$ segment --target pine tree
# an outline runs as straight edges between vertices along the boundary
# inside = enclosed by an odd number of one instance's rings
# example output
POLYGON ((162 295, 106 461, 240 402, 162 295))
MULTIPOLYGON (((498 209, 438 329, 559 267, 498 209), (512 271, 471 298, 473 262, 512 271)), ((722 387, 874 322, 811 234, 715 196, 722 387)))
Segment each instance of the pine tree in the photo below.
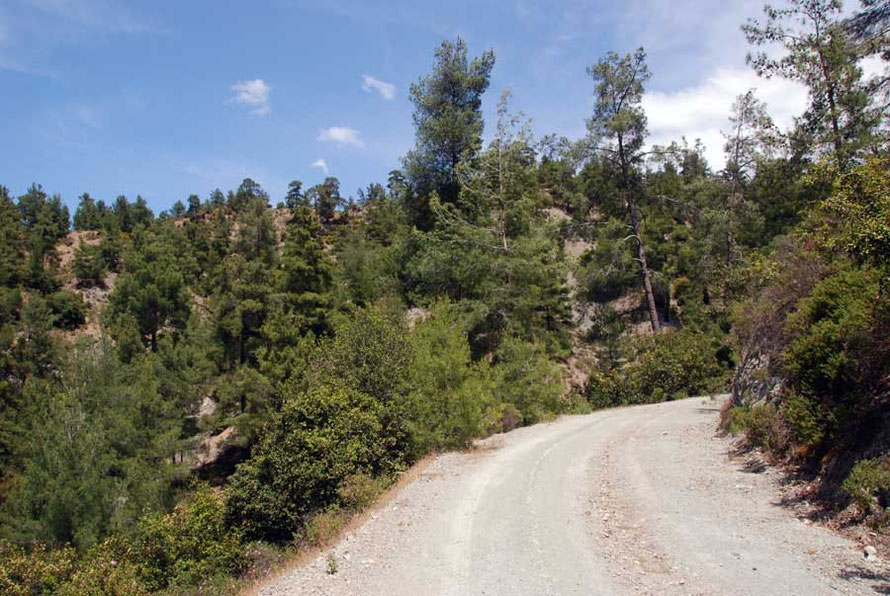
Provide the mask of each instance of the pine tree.
POLYGON ((643 281, 652 329, 655 334, 660 331, 661 325, 654 295, 651 272, 647 261, 637 196, 640 191, 638 170, 643 158, 642 149, 646 133, 646 117, 641 105, 644 84, 650 76, 646 63, 646 53, 640 48, 634 53, 622 57, 612 52, 587 70, 596 83, 596 99, 594 115, 588 122, 588 129, 595 139, 606 138, 613 144, 602 148, 603 155, 619 169, 619 190, 626 207, 626 212, 633 238, 636 244, 636 258, 643 281))
POLYGON ((436 51, 433 72, 411 85, 410 98, 414 105, 415 147, 404 159, 404 169, 412 191, 409 209, 414 224, 424 229, 430 226, 429 199, 435 192, 442 202, 448 204, 457 202, 461 186, 458 177, 458 165, 474 157, 482 146, 483 119, 481 111, 482 96, 489 86, 490 76, 495 60, 493 50, 484 51, 480 57, 469 60, 467 44, 459 38, 454 42, 445 40, 436 51))
POLYGON ((9 288, 17 286, 25 280, 24 255, 24 234, 20 222, 20 214, 13 202, 6 187, 0 184, 0 286, 9 288))

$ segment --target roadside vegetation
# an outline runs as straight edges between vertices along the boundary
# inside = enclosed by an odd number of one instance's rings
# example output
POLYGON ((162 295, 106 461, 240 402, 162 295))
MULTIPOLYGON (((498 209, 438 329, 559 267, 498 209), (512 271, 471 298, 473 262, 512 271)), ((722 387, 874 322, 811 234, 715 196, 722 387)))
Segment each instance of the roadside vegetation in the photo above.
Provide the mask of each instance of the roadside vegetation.
POLYGON ((790 39, 783 56, 752 54, 751 65, 763 76, 785 76, 808 85, 811 105, 790 130, 778 130, 753 90, 737 98, 725 136, 726 168, 713 172, 698 141, 648 147, 642 98, 649 75, 644 51, 608 55, 588 68, 594 104, 585 139, 534 138, 525 116, 510 112, 508 91, 501 95, 489 143, 483 144, 482 104, 496 60, 491 50, 473 58, 462 40, 444 41, 435 51, 432 70, 411 87, 417 142, 396 171, 347 198, 333 176, 307 189, 297 180, 277 203, 251 178, 232 191, 190 196, 155 215, 141 197, 107 202, 82 194, 72 220, 62 200, 35 185, 16 198, 0 186, 0 592, 12 594, 226 593, 264 573, 294 547, 325 543, 412 464, 428 453, 469 447, 475 439, 569 413, 733 390, 724 424, 778 460, 799 461, 834 488, 839 505, 852 501, 876 528, 885 526, 890 498, 888 379, 890 375, 890 183, 886 153, 887 77, 865 78, 858 61, 869 56, 887 60, 887 2, 867 1, 854 20, 841 21, 835 1, 796 0, 744 28, 753 46, 790 39))

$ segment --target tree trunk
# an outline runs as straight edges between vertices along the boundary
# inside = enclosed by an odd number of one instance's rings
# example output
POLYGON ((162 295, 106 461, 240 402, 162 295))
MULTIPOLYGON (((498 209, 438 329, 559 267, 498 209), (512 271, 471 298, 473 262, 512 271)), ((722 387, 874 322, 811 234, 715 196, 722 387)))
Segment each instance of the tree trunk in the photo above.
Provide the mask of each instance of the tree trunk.
POLYGON ((639 218, 635 201, 629 193, 626 200, 632 230, 637 243, 637 259, 643 279, 652 330, 656 334, 660 333, 661 326, 655 300, 651 279, 651 275, 646 259, 643 241, 641 234, 639 218))

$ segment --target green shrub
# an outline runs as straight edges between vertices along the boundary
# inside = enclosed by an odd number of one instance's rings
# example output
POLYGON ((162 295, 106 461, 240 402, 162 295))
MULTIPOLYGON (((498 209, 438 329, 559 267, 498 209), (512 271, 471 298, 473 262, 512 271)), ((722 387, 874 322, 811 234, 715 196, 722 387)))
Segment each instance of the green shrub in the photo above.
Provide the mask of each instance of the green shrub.
POLYGON ((787 426, 782 414, 774 404, 757 404, 753 406, 743 406, 729 407, 722 416, 721 424, 723 429, 734 435, 744 434, 748 445, 761 448, 770 458, 777 459, 785 453, 789 442, 787 426))
POLYGON ((628 340, 629 362, 621 367, 595 368, 588 379, 587 396, 592 407, 597 408, 640 403, 653 403, 712 392, 725 386, 728 371, 717 358, 720 344, 706 334, 689 329, 684 329, 651 336, 636 337, 628 340))
POLYGON ((842 490, 859 508, 863 514, 872 516, 875 522, 883 523, 887 522, 884 509, 890 502, 890 458, 884 457, 862 460, 855 465, 842 485, 842 490))
POLYGON ((87 306, 81 294, 77 292, 62 290, 51 295, 49 299, 50 308, 55 316, 54 326, 64 329, 69 330, 75 329, 82 325, 86 320, 87 306))
POLYGON ((879 278, 876 271, 846 270, 819 282, 808 296, 798 302, 796 311, 787 318, 786 329, 792 338, 783 355, 784 367, 791 378, 792 384, 808 395, 819 396, 825 400, 853 405, 863 397, 859 374, 862 356, 873 350, 868 332, 874 325, 873 317, 874 305, 879 299, 879 278))
POLYGON ((617 370, 613 368, 603 370, 595 369, 590 372, 586 390, 587 398, 593 409, 600 409, 629 404, 631 398, 628 385, 624 376, 617 370))
POLYGON ((318 385, 288 396, 281 414, 275 417, 262 435, 249 460, 239 465, 229 484, 226 511, 228 523, 242 531, 247 538, 286 541, 307 522, 308 516, 339 503, 341 486, 356 473, 371 476, 389 475, 406 466, 406 454, 399 433, 390 428, 385 406, 370 396, 354 389, 331 385, 318 385))
POLYGON ((825 425, 818 401, 789 389, 783 399, 783 417, 790 431, 791 439, 796 445, 807 451, 814 449, 821 443, 825 435, 825 425))
POLYGON ((650 403, 703 394, 722 387, 725 383, 726 371, 715 357, 719 346, 708 335, 688 329, 676 331, 638 338, 635 342, 636 359, 627 372, 631 390, 640 401, 650 403))
POLYGON ((16 596, 28 596, 55 592, 68 580, 74 571, 76 551, 69 547, 52 550, 39 543, 28 549, 3 540, 0 543, 0 593, 16 596))
POLYGON ((750 412, 750 408, 736 406, 728 409, 722 424, 723 428, 732 435, 738 435, 744 433, 747 429, 749 425, 750 412))
POLYGON ((775 459, 779 458, 785 451, 788 444, 787 432, 778 409, 773 404, 757 404, 750 409, 745 420, 745 431, 747 440, 751 445, 759 447, 768 455, 775 459))
POLYGON ((78 557, 75 549, 68 547, 50 549, 41 543, 36 543, 28 549, 0 540, 0 593, 12 596, 30 596, 40 594, 57 594, 67 596, 79 596, 85 594, 100 594, 112 596, 140 596, 148 593, 137 574, 136 559, 127 543, 119 539, 112 539, 95 547, 78 557))
POLYGON ((373 308, 359 310, 349 319, 337 326, 335 338, 322 348, 325 370, 335 379, 356 390, 388 403, 400 400, 408 391, 407 383, 412 356, 405 326, 373 308))
POLYGON ((436 308, 431 316, 417 327, 411 336, 414 356, 411 368, 413 387, 411 413, 415 450, 418 455, 436 449, 462 448, 484 433, 488 414, 494 403, 493 386, 488 364, 484 361, 473 362, 467 336, 459 316, 453 308, 444 305, 436 308))
POLYGON ((489 409, 487 417, 486 428, 488 434, 494 434, 504 432, 508 432, 520 426, 522 422, 522 413, 511 403, 501 402, 489 409))
POLYGON ((89 245, 80 243, 75 251, 72 269, 80 287, 89 287, 101 285, 104 277, 106 266, 101 247, 97 245, 89 245))
POLYGON ((188 499, 166 515, 150 515, 142 520, 133 554, 140 567, 139 576, 148 588, 153 591, 173 586, 195 586, 211 576, 236 574, 245 568, 246 562, 243 545, 237 533, 232 532, 225 523, 225 501, 222 493, 208 487, 203 487, 191 494, 188 499))
POLYGON ((61 586, 57 593, 62 596, 98 595, 109 596, 141 596, 149 594, 149 590, 142 582, 139 572, 139 557, 133 552, 131 544, 121 539, 112 538, 91 549, 78 561, 76 570, 67 582, 61 586))
POLYGON ((502 403, 512 404, 520 414, 522 424, 533 424, 561 411, 564 405, 562 399, 564 387, 562 380, 562 371, 558 365, 549 359, 543 348, 537 344, 522 341, 518 339, 509 338, 502 343, 495 355, 495 365, 492 369, 495 385, 495 397, 502 403))

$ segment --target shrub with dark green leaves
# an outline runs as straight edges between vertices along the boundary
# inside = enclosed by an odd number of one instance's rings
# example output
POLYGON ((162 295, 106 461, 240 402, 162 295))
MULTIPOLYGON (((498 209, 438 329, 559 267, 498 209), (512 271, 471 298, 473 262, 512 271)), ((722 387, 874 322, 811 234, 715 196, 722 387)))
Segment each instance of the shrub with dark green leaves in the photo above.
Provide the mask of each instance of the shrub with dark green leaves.
POLYGON ((890 458, 884 457, 861 460, 855 465, 842 485, 842 490, 859 508, 862 513, 870 517, 869 521, 878 526, 884 526, 890 523, 885 509, 890 505, 890 458))
POLYGON ((845 270, 818 283, 810 294, 799 302, 796 311, 788 317, 786 328, 792 339, 784 353, 784 367, 801 390, 812 395, 835 396, 840 399, 860 396, 858 384, 858 358, 873 347, 869 345, 867 332, 873 325, 873 306, 879 298, 879 277, 875 271, 863 270, 845 270))
POLYGON ((588 401, 593 409, 599 409, 619 406, 631 403, 633 398, 630 387, 625 377, 615 368, 595 368, 590 371, 586 391, 588 401))
POLYGON ((399 440, 399 435, 387 427, 387 418, 384 404, 366 394, 351 388, 323 383, 288 397, 282 412, 268 426, 254 450, 251 459, 240 465, 230 481, 226 506, 226 516, 229 524, 243 532, 246 537, 281 541, 290 539, 306 521, 309 515, 339 502, 341 487, 347 479, 357 474, 372 476, 388 475, 406 466, 406 454, 399 440))
POLYGON ((196 586, 207 579, 220 575, 235 575, 246 567, 246 560, 243 545, 237 532, 233 532, 225 522, 225 500, 222 493, 209 487, 202 487, 193 493, 170 513, 165 515, 150 515, 142 519, 132 554, 134 561, 138 563, 140 579, 152 592, 172 586, 196 586))
POLYGON ((62 329, 71 330, 78 328, 86 321, 87 307, 82 295, 79 293, 66 290, 62 290, 51 295, 49 299, 50 307, 55 317, 54 325, 62 329))
POLYGON ((75 250, 72 269, 80 287, 89 287, 101 285, 106 269, 106 265, 99 245, 89 245, 81 243, 75 250))
POLYGON ((502 343, 495 355, 495 364, 492 368, 495 385, 495 396, 499 402, 513 405, 520 414, 522 424, 533 424, 559 412, 564 408, 563 395, 564 387, 561 367, 547 357, 546 353, 540 345, 511 338, 502 343))
POLYGON ((486 416, 494 401, 489 366, 485 361, 473 362, 464 324, 454 307, 443 304, 436 308, 432 316, 418 326, 412 335, 414 358, 411 368, 414 391, 411 398, 411 427, 418 455, 436 449, 463 448, 484 432, 486 416))
POLYGON ((409 369, 412 357, 411 346, 407 336, 407 330, 402 322, 395 320, 376 308, 359 309, 350 317, 336 326, 334 338, 318 350, 322 355, 322 372, 352 388, 387 403, 398 402, 408 393, 409 369))
POLYGON ((784 453, 788 445, 788 436, 779 410, 773 404, 759 404, 752 407, 749 411, 745 423, 745 432, 749 444, 759 447, 772 458, 777 459, 784 453))
POLYGON ((814 450, 824 439, 828 416, 823 412, 818 401, 812 398, 789 389, 783 398, 783 418, 789 429, 791 439, 795 445, 805 451, 814 450))
POLYGON ((688 329, 639 338, 635 343, 636 363, 630 367, 629 376, 632 389, 642 402, 655 402, 707 393, 719 389, 725 384, 727 372, 716 358, 720 345, 707 335, 688 329))
POLYGON ((721 428, 732 435, 740 435, 745 431, 748 425, 748 420, 750 411, 750 407, 738 406, 725 409, 721 421, 721 428))
POLYGON ((620 368, 612 367, 598 368, 591 372, 587 393, 588 399, 594 407, 607 407, 619 405, 641 403, 654 403, 672 399, 704 394, 722 389, 726 383, 728 371, 716 357, 721 345, 708 335, 689 329, 665 332, 658 335, 638 337, 629 342, 629 362, 620 368))

